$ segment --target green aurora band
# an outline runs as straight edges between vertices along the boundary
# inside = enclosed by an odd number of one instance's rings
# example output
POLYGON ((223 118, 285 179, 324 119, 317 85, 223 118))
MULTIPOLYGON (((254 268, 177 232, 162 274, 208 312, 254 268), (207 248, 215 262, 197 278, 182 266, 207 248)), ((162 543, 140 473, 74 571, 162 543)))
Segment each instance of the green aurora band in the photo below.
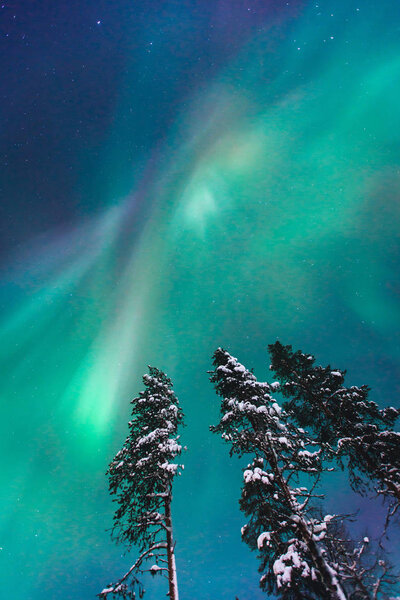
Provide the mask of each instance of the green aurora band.
MULTIPOLYGON (((67 230, 57 232, 32 244, 11 261, 1 278, 5 307, 0 321, 2 378, 1 387, 1 559, 4 583, 13 572, 12 600, 89 599, 131 562, 113 545, 104 529, 111 526, 113 512, 104 471, 126 433, 130 399, 141 387, 140 377, 148 364, 159 366, 172 378, 187 417, 183 440, 188 446, 185 475, 177 482, 174 511, 182 597, 202 599, 263 598, 257 587, 256 561, 240 540, 241 517, 237 505, 241 476, 241 464, 229 460, 221 443, 208 434, 208 425, 215 422, 218 406, 207 378, 211 354, 218 345, 225 346, 261 378, 269 378, 266 345, 278 338, 315 354, 319 360, 349 370, 349 383, 369 383, 378 401, 393 402, 400 353, 399 328, 400 41, 396 21, 388 15, 393 3, 384 2, 379 8, 372 3, 348 4, 340 11, 321 10, 314 4, 285 29, 265 31, 247 43, 238 57, 212 83, 195 90, 147 168, 133 167, 131 194, 67 230)), ((115 128, 104 148, 104 164, 118 163, 118 139, 130 135, 117 118, 132 91, 128 80, 117 111, 115 128)), ((329 501, 336 512, 360 502, 343 487, 329 501)), ((361 514, 366 525, 376 514, 361 503, 361 514)))

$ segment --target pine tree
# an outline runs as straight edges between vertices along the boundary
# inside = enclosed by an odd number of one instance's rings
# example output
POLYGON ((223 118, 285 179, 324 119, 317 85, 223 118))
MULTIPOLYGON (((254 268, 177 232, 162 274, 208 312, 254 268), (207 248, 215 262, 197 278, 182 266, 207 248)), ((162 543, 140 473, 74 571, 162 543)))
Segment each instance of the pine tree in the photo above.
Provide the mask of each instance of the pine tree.
POLYGON ((221 435, 224 440, 231 444, 230 454, 253 454, 253 460, 244 471, 244 483, 240 504, 249 521, 242 529, 242 538, 253 549, 258 549, 260 553, 261 587, 285 600, 345 600, 346 594, 339 579, 338 573, 328 559, 324 540, 335 517, 328 515, 320 518, 313 513, 311 503, 322 469, 320 448, 312 448, 310 441, 304 431, 289 424, 279 406, 272 396, 274 386, 258 382, 255 376, 226 351, 220 348, 214 354, 214 371, 210 374, 217 393, 221 398, 221 419, 218 425, 211 427, 212 431, 221 435), (310 488, 304 486, 305 481, 310 482, 310 488))
POLYGON ((368 398, 370 390, 367 385, 344 387, 345 371, 315 365, 314 356, 297 351, 293 352, 291 345, 283 346, 279 341, 269 346, 271 361, 270 367, 280 384, 280 391, 287 401, 282 405, 300 427, 305 427, 314 434, 316 441, 329 444, 343 465, 343 458, 347 462, 352 486, 355 491, 365 493, 371 482, 375 483, 377 490, 387 498, 395 500, 395 511, 400 503, 400 433, 392 430, 400 411, 392 407, 381 409, 368 398))
POLYGON ((177 433, 178 426, 183 423, 183 414, 172 388, 172 382, 163 372, 153 367, 149 367, 149 374, 142 377, 146 389, 132 400, 132 416, 129 425, 129 434, 122 448, 116 455, 108 469, 110 493, 115 496, 118 507, 114 515, 113 535, 118 542, 124 542, 130 547, 135 544, 139 551, 139 557, 125 575, 117 582, 108 586, 98 596, 104 600, 110 597, 136 598, 136 588, 141 598, 144 592, 143 586, 136 575, 145 571, 166 576, 169 583, 169 600, 178 600, 178 591, 175 560, 175 545, 173 540, 171 515, 172 485, 174 477, 181 472, 184 466, 173 462, 182 450, 177 433), (153 564, 147 569, 150 559, 153 564))

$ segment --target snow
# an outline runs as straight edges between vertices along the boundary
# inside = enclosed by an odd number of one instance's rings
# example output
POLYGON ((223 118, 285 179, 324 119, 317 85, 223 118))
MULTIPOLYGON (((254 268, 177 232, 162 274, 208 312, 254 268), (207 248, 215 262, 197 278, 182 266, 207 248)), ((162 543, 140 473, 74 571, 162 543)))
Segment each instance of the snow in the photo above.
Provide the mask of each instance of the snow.
POLYGON ((260 468, 255 466, 254 470, 250 469, 246 469, 243 474, 243 476, 245 483, 255 482, 256 481, 260 481, 267 486, 271 485, 275 475, 267 473, 260 468))
POLYGON ((280 418, 282 411, 282 410, 280 406, 275 402, 272 405, 273 410, 274 410, 280 418))
POLYGON ((137 447, 139 447, 143 445, 148 443, 152 443, 157 437, 162 437, 160 436, 165 435, 168 433, 166 429, 157 428, 146 435, 138 439, 136 443, 137 447))
POLYGON ((268 532, 262 532, 264 533, 260 534, 257 540, 257 546, 259 550, 261 550, 263 546, 265 541, 267 541, 267 544, 268 546, 271 539, 271 534, 268 532))
POLYGON ((344 595, 343 591, 340 586, 338 580, 336 576, 336 572, 326 563, 325 564, 326 566, 331 575, 332 581, 332 583, 336 588, 337 595, 339 600, 346 600, 346 596, 344 595))
POLYGON ((274 574, 276 575, 278 588, 285 586, 290 587, 291 583, 293 569, 301 569, 300 575, 303 577, 311 577, 313 579, 315 575, 309 565, 300 555, 295 543, 289 545, 286 553, 282 555, 274 562, 273 567, 274 574))
POLYGON ((217 371, 219 371, 226 374, 231 374, 231 370, 222 365, 217 367, 217 371))
POLYGON ((150 567, 150 571, 153 573, 155 573, 161 570, 162 570, 162 568, 155 564, 150 567))
POLYGON ((176 474, 178 467, 178 465, 176 464, 171 464, 167 462, 166 462, 162 464, 161 463, 160 468, 170 473, 175 474, 176 474))
POLYGON ((286 444, 287 446, 288 442, 288 441, 286 437, 282 436, 278 438, 278 442, 282 444, 286 444))
POLYGON ((325 538, 327 528, 327 524, 328 523, 324 522, 314 526, 313 540, 316 541, 320 541, 325 538))
POLYGON ((306 450, 302 450, 298 452, 298 456, 303 457, 311 458, 315 458, 319 453, 319 451, 313 452, 313 453, 306 450))
POLYGON ((226 422, 229 418, 231 418, 233 414, 232 411, 228 411, 230 412, 225 413, 222 418, 221 420, 222 422, 226 422))
POLYGON ((179 600, 178 584, 177 579, 176 562, 174 548, 172 548, 172 575, 173 585, 175 592, 175 600, 179 600))
POLYGON ((248 482, 253 481, 253 471, 249 470, 245 470, 243 474, 243 476, 245 483, 250 483, 248 482))

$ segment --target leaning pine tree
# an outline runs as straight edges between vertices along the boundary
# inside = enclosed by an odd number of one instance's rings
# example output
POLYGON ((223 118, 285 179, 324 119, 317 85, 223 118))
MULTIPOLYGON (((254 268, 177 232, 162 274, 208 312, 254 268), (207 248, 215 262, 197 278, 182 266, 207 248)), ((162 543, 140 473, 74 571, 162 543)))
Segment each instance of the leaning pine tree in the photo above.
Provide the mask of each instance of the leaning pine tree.
POLYGON ((349 597, 340 580, 339 572, 329 560, 326 544, 335 517, 329 515, 321 516, 312 509, 311 503, 322 468, 320 459, 321 451, 319 447, 313 450, 304 432, 286 422, 285 415, 271 395, 274 386, 258 382, 256 377, 227 352, 220 348, 214 354, 214 370, 211 375, 217 394, 221 396, 221 419, 218 425, 211 427, 212 431, 220 434, 231 446, 231 454, 253 455, 253 459, 244 472, 244 482, 240 505, 249 520, 242 530, 242 538, 253 549, 258 549, 260 553, 260 586, 284 600, 344 600, 349 597), (311 485, 310 490, 299 483, 299 479, 306 479, 311 485))
POLYGON ((313 435, 316 441, 328 444, 341 462, 346 461, 352 486, 355 491, 364 493, 372 481, 379 493, 387 499, 394 501, 392 511, 396 511, 400 505, 400 432, 393 431, 394 424, 400 413, 398 409, 391 407, 380 410, 377 404, 368 398, 369 388, 365 385, 348 387, 344 386, 345 371, 316 365, 314 356, 298 351, 293 351, 290 345, 284 346, 279 341, 269 346, 271 361, 270 368, 280 383, 280 391, 286 400, 282 407, 300 427, 306 427, 313 435))
POLYGON ((172 485, 175 475, 180 473, 184 466, 173 462, 181 452, 182 448, 179 442, 178 427, 183 421, 183 414, 172 388, 172 382, 163 372, 153 367, 149 367, 149 374, 142 377, 146 389, 132 400, 132 416, 129 425, 129 434, 121 450, 117 453, 108 470, 110 493, 116 496, 115 501, 119 504, 114 516, 113 534, 117 541, 127 543, 129 547, 135 545, 139 551, 139 556, 133 565, 117 582, 107 586, 98 596, 104 600, 108 597, 136 598, 136 589, 141 598, 145 590, 137 576, 146 571, 166 576, 169 583, 169 600, 178 600, 178 590, 175 559, 175 545, 173 540, 171 515, 172 485))

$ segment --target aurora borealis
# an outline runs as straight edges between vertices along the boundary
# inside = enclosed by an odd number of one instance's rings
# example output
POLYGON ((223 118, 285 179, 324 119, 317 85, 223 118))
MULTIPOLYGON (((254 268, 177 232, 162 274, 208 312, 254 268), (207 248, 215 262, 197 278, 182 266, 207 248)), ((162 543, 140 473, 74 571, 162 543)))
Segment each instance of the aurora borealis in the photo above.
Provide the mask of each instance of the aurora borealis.
MULTIPOLYGON (((400 129, 400 6, 394 1, 279 2, 175 1, 52 3, 4 2, 0 35, 3 55, 0 151, 2 258, 0 275, 1 457, 0 565, 3 597, 11 600, 89 600, 133 561, 109 539, 113 508, 104 471, 126 434, 130 400, 141 388, 140 377, 150 363, 170 375, 186 416, 184 474, 176 483, 173 510, 181 599, 186 600, 254 600, 266 597, 258 588, 256 560, 239 538, 243 519, 238 507, 243 461, 229 459, 225 446, 207 431, 216 418, 219 404, 207 377, 213 351, 222 344, 262 380, 269 377, 266 346, 277 339, 314 354, 320 363, 348 369, 348 384, 368 384, 377 403, 399 405, 400 129)), ((379 508, 349 493, 346 478, 333 479, 328 510, 349 512, 359 508, 361 524, 375 532, 379 508)), ((157 599, 162 592, 150 582, 146 598, 157 599)))

